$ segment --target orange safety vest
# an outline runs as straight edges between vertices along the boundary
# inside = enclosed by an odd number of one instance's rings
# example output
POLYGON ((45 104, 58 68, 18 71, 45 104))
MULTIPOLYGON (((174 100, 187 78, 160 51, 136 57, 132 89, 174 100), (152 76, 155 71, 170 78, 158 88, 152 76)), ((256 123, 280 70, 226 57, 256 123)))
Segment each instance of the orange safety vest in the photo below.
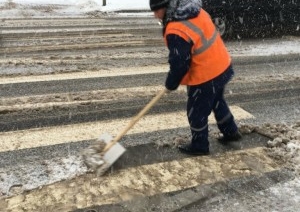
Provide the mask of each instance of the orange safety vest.
POLYGON ((230 66, 231 60, 230 56, 224 44, 218 31, 213 23, 209 14, 204 10, 202 9, 197 17, 187 20, 182 21, 170 22, 167 24, 166 29, 164 36, 165 41, 167 45, 166 36, 170 34, 175 34, 183 38, 188 42, 193 42, 191 64, 189 69, 187 73, 183 78, 180 84, 185 85, 198 85, 213 79, 221 74, 230 66))

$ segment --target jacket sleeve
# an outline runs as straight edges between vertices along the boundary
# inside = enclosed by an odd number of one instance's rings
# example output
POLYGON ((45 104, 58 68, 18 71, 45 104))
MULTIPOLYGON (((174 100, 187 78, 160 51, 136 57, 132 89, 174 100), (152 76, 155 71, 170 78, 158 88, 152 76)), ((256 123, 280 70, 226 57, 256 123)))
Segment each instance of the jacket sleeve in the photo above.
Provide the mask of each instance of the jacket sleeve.
POLYGON ((165 86, 168 90, 176 90, 180 84, 181 81, 189 69, 191 61, 191 51, 193 44, 186 41, 186 40, 179 36, 174 34, 169 34, 166 38, 169 51, 169 61, 170 69, 167 75, 165 86))

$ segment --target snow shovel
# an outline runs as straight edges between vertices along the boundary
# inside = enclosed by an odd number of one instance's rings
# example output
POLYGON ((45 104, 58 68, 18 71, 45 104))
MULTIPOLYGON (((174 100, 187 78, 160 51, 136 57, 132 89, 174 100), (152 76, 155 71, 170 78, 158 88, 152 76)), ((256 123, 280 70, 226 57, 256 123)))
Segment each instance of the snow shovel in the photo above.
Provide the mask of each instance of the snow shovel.
POLYGON ((111 135, 105 134, 99 137, 96 144, 92 145, 85 150, 82 155, 85 163, 88 167, 96 172, 98 176, 103 174, 122 154, 126 151, 124 147, 120 144, 118 142, 134 125, 137 121, 139 121, 141 117, 147 113, 153 106, 167 91, 167 89, 163 89, 140 111, 118 135, 113 139, 111 135))

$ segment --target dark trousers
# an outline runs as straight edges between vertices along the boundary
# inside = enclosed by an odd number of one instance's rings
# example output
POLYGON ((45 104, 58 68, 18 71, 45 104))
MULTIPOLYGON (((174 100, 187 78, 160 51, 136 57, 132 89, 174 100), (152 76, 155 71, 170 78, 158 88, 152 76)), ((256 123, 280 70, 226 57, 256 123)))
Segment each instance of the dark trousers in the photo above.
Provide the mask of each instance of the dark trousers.
POLYGON ((235 133, 238 129, 233 116, 224 98, 224 90, 225 86, 228 82, 233 74, 233 71, 230 67, 230 70, 226 71, 220 76, 215 79, 200 85, 194 86, 188 86, 187 116, 189 122, 192 135, 192 146, 200 150, 207 151, 209 150, 208 131, 208 117, 213 110, 219 130, 226 136, 235 133))

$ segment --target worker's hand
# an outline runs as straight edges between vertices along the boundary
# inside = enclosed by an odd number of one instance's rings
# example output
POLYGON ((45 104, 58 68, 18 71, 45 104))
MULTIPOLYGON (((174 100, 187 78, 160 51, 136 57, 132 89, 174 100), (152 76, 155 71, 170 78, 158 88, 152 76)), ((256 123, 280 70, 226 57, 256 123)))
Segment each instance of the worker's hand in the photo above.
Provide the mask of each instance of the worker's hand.
POLYGON ((167 80, 165 84, 165 89, 169 90, 169 92, 177 90, 177 89, 179 86, 179 84, 177 85, 178 84, 174 85, 169 85, 167 82, 167 80))
POLYGON ((170 90, 166 88, 165 87, 166 92, 164 93, 168 94, 172 92, 174 90, 170 90))

